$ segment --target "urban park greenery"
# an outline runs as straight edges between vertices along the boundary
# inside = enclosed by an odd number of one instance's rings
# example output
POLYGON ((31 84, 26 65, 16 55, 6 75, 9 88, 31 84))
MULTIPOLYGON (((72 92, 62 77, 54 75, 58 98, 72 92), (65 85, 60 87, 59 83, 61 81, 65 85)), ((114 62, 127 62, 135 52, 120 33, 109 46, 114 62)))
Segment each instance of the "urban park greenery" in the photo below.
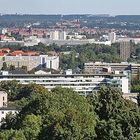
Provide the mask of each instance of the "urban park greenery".
MULTIPOLYGON (((2 121, 0 132, 0 139, 3 140, 140 140, 140 109, 139 105, 132 102, 123 98, 121 93, 118 89, 109 87, 102 86, 98 92, 90 95, 86 97, 78 95, 79 94, 71 89, 57 87, 50 91, 39 85, 32 84, 28 85, 19 85, 16 81, 12 81, 7 83, 5 82, 0 84, 1 90, 7 91, 9 98, 9 105, 13 104, 20 109, 19 113, 14 115, 10 113, 2 121)), ((138 102, 140 102, 140 98, 138 98, 138 102)))

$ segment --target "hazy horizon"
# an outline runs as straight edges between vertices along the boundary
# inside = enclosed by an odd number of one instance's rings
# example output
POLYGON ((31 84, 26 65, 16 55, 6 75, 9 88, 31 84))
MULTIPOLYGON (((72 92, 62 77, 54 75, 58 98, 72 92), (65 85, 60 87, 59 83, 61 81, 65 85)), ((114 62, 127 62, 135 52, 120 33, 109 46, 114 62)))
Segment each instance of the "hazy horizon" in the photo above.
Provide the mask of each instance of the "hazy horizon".
POLYGON ((58 0, 60 1, 52 0, 35 0, 37 1, 31 0, 26 0, 22 1, 16 0, 8 1, 10 0, 0 0, 1 3, 0 8, 0 13, 5 14, 17 14, 15 13, 22 14, 42 14, 46 15, 55 14, 60 14, 64 15, 73 14, 100 14, 119 15, 140 15, 140 7, 139 9, 140 1, 138 0, 116 0, 118 1, 110 0, 105 0, 107 1, 99 0, 67 0, 69 1, 63 0, 58 0))

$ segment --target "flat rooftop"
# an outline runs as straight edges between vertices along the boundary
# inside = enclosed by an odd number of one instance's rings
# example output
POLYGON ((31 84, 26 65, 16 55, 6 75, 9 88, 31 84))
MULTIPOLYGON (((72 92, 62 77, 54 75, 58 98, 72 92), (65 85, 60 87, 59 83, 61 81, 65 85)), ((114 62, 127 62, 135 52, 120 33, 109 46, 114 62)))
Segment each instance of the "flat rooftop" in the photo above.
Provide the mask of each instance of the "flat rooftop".
POLYGON ((7 77, 12 77, 10 78, 15 77, 81 77, 79 76, 87 77, 98 76, 113 77, 126 77, 126 75, 122 74, 111 74, 105 73, 107 74, 73 74, 69 75, 63 74, 19 74, 21 75, 17 74, 12 74, 4 75, 0 75, 0 78, 7 77))

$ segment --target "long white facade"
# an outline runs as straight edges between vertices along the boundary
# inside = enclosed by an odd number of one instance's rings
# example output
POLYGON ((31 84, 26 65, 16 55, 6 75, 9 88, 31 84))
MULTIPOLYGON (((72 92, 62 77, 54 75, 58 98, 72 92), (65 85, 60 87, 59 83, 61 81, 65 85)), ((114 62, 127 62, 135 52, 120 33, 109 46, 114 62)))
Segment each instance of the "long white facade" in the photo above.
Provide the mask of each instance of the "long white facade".
POLYGON ((27 74, 23 75, 0 75, 0 82, 3 81, 8 81, 17 80, 19 83, 24 84, 34 83, 37 84, 42 85, 49 90, 59 86, 67 88, 71 88, 76 91, 83 95, 91 93, 94 91, 97 91, 101 85, 105 85, 114 87, 118 87, 124 93, 129 93, 129 83, 128 85, 129 80, 127 77, 127 76, 121 74, 116 75, 110 74, 101 74, 87 75, 83 74, 75 75, 59 75, 61 74, 56 75, 52 74, 53 75, 38 75, 27 74))

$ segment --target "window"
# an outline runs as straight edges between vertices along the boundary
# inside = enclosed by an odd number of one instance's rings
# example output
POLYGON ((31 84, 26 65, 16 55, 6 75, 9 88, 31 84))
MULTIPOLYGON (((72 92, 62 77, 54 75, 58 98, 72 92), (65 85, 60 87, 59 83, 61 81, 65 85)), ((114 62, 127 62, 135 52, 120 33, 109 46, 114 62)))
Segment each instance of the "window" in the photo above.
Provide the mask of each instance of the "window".
POLYGON ((2 114, 4 114, 4 111, 2 111, 2 114))
POLYGON ((4 96, 3 98, 3 102, 5 100, 4 96))

